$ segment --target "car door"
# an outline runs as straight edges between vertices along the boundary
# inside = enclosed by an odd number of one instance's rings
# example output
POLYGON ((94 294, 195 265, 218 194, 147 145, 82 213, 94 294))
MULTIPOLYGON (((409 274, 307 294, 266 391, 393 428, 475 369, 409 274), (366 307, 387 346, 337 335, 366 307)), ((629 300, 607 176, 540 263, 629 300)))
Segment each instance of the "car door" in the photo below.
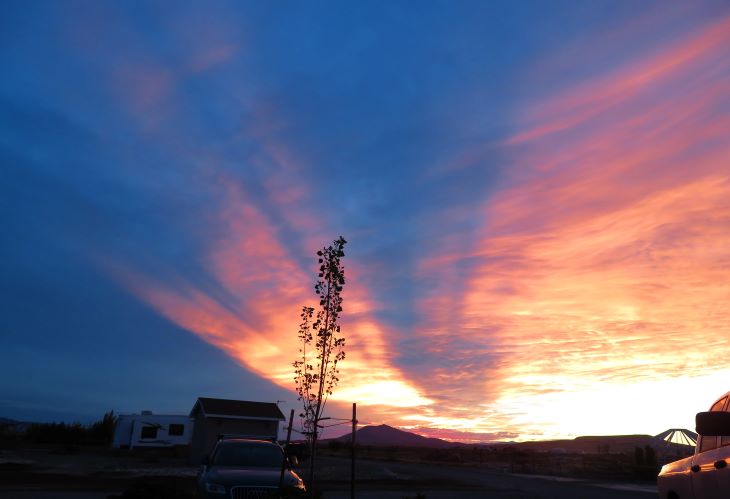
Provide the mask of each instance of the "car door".
MULTIPOLYGON (((719 492, 721 492, 723 497, 730 497, 730 435, 725 435, 720 438, 719 447, 717 451, 717 458, 713 465, 717 470, 715 473, 718 485, 719 492)), ((730 412, 730 400, 724 410, 730 412)))
MULTIPOLYGON (((698 451, 693 460, 691 470, 691 477, 693 493, 694 497, 710 499, 723 497, 727 497, 721 494, 722 491, 719 480, 719 471, 725 471, 721 462, 728 463, 723 460, 722 453, 728 450, 728 447, 720 447, 721 437, 713 436, 699 436, 697 444, 698 446, 698 451)), ((726 396, 714 403, 710 410, 712 412, 724 411, 728 397, 726 396)), ((730 444, 730 440, 727 440, 727 444, 730 444)))

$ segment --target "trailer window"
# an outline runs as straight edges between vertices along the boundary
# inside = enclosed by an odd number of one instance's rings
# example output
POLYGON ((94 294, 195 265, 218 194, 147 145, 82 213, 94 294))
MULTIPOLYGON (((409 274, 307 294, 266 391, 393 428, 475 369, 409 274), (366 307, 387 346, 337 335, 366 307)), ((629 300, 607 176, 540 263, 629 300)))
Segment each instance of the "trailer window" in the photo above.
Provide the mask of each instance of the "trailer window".
POLYGON ((141 429, 141 439, 153 439, 157 438, 157 429, 159 429, 155 426, 143 426, 141 429))
POLYGON ((182 436, 184 433, 184 425, 182 424, 170 424, 168 434, 171 436, 182 436))

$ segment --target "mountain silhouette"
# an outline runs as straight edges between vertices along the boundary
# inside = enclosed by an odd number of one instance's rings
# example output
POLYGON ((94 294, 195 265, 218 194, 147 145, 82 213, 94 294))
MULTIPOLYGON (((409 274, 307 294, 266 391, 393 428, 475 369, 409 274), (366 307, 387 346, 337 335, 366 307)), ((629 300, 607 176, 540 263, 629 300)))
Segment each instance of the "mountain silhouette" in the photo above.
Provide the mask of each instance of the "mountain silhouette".
MULTIPOLYGON (((356 431, 356 441, 357 445, 384 446, 421 447, 442 448, 459 446, 463 444, 451 442, 436 438, 430 438, 405 431, 384 424, 380 425, 366 426, 356 431)), ((351 442, 351 434, 349 433, 330 440, 346 443, 351 442)))

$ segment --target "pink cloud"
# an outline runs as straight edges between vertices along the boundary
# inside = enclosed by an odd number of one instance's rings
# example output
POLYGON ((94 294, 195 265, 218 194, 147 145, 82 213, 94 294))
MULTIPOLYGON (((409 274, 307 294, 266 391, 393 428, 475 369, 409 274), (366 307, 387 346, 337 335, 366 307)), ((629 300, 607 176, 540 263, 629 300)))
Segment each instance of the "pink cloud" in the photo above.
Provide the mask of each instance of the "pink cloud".
POLYGON ((228 43, 201 50, 191 55, 188 65, 188 69, 193 73, 198 73, 202 72, 229 61, 238 53, 239 47, 233 43, 228 43))
POLYGON ((605 76, 577 87, 572 88, 540 105, 531 113, 533 120, 541 123, 510 138, 508 144, 518 144, 537 139, 558 132, 571 129, 608 111, 616 106, 636 97, 646 90, 671 80, 683 79, 696 76, 693 72, 702 72, 707 71, 708 66, 721 62, 730 39, 730 18, 723 18, 711 25, 699 30, 691 36, 664 47, 657 53, 627 65, 605 76))
MULTIPOLYGON (((726 158, 730 157, 730 90, 726 47, 730 41, 730 20, 722 19, 698 32, 631 61, 592 81, 575 86, 529 109, 524 129, 505 142, 510 169, 502 180, 502 190, 479 205, 444 213, 427 222, 450 228, 465 220, 478 219, 478 230, 468 238, 450 233, 431 244, 429 256, 419 263, 416 277, 433 283, 419 303, 420 319, 412 330, 427 357, 438 360, 426 377, 397 366, 392 339, 406 335, 376 317, 386 305, 373 298, 377 293, 361 285, 370 269, 346 261, 351 284, 345 290, 347 358, 343 364, 339 400, 364 402, 364 419, 415 428, 431 435, 458 435, 470 431, 483 435, 558 436, 585 433, 658 431, 677 424, 656 406, 675 389, 664 381, 678 376, 701 380, 716 375, 728 353, 730 278, 730 175, 726 158), (620 396, 627 393, 654 404, 633 421, 622 419, 620 396), (605 406, 607 402, 617 409, 604 409, 603 418, 582 418, 589 404, 605 406), (603 432, 586 426, 586 420, 606 425, 603 432)), ((245 136, 262 146, 251 166, 266 172, 262 195, 272 204, 264 210, 234 180, 210 166, 211 184, 201 185, 221 199, 221 208, 209 215, 216 235, 205 240, 200 262, 210 275, 214 290, 178 277, 163 281, 120 266, 115 272, 129 289, 165 317, 220 348, 255 373, 291 389, 291 363, 298 353, 295 338, 300 306, 312 302, 312 269, 301 269, 297 259, 326 243, 327 222, 310 209, 315 192, 302 173, 308 161, 275 137, 287 121, 270 109, 260 109, 245 136), (303 248, 283 244, 282 228, 300 233, 303 248)), ((131 103, 140 109, 166 101, 173 84, 165 71, 133 70, 121 79, 131 103), (149 71, 150 81, 134 80, 149 71)), ((204 60, 214 61, 230 56, 225 50, 204 60)), ((473 161, 468 153, 457 167, 473 161)))
POLYGON ((730 294, 730 170, 726 161, 730 154, 730 68, 725 50, 730 40, 730 19, 725 18, 646 57, 634 60, 596 80, 570 88, 531 109, 528 128, 507 141, 511 152, 511 168, 502 180, 504 188, 472 213, 484 222, 475 241, 455 247, 447 241, 420 265, 422 275, 438 275, 437 286, 421 300, 422 331, 433 354, 462 358, 462 367, 441 372, 435 368, 426 395, 442 390, 452 395, 450 406, 429 417, 427 427, 451 426, 471 421, 473 431, 491 432, 505 430, 543 437, 588 433, 655 431, 675 424, 688 415, 669 417, 654 407, 677 387, 666 381, 678 377, 697 381, 693 392, 711 398, 705 379, 722 371, 730 346, 724 339, 730 332, 730 314, 723 305, 730 294), (633 421, 617 411, 628 403, 620 394, 642 397, 642 417, 633 421), (601 396, 613 408, 604 418, 590 417, 586 401, 597 404, 601 396), (485 406, 465 418, 461 412, 477 399, 485 406), (478 367, 472 360, 488 351, 495 361, 478 367), (502 426, 481 417, 482 411, 495 411, 502 426), (455 339, 468 339, 469 350, 455 348, 455 339), (465 279, 457 269, 467 261, 471 272, 465 279), (591 428, 586 421, 596 421, 602 428, 591 428))
POLYGON ((150 60, 125 63, 120 63, 110 75, 110 85, 112 93, 135 121, 140 129, 146 132, 157 130, 173 110, 173 103, 176 80, 174 72, 163 65, 150 60))
MULTIPOLYGON (((216 229, 206 231, 205 251, 200 260, 214 286, 196 284, 160 262, 157 270, 168 277, 160 279, 145 275, 126 265, 107 265, 109 271, 133 293, 166 318, 221 349, 248 369, 281 386, 293 390, 293 362, 298 356, 297 330, 300 321, 299 314, 303 305, 315 305, 316 298, 312 292, 316 263, 313 256, 311 272, 299 267, 296 256, 282 242, 276 226, 231 177, 209 168, 208 177, 215 180, 205 188, 217 193, 221 207, 211 214, 210 225, 216 229)), ((350 282, 344 292, 345 316, 343 320, 347 358, 341 365, 341 383, 333 398, 334 402, 357 402, 364 406, 405 407, 430 404, 394 365, 387 339, 388 327, 374 317, 375 304, 357 278, 363 271, 345 260, 346 271, 350 282)), ((280 210, 288 211, 295 198, 271 196, 280 210)), ((297 221, 316 219, 305 214, 294 216, 297 221)), ((303 196, 308 195, 303 184, 298 184, 303 196)), ((296 230, 307 230, 308 226, 299 225, 296 230)), ((316 245, 308 253, 314 255, 316 245)), ((283 169, 287 166, 273 162, 283 169)))

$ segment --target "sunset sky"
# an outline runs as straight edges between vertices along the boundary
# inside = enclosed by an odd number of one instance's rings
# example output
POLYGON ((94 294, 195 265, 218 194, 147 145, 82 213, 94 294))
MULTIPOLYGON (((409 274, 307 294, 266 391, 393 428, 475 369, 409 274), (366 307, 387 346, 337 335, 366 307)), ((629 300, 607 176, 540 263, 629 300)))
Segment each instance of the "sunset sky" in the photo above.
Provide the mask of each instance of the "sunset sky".
POLYGON ((344 416, 357 401, 362 423, 385 423, 432 436, 473 441, 541 439, 593 434, 658 433, 670 427, 694 428, 694 415, 730 388, 730 38, 730 4, 723 2, 572 1, 476 2, 3 2, 0 8, 0 316, 0 416, 30 420, 91 421, 107 411, 187 413, 198 396, 279 402, 283 411, 298 407, 292 381, 300 307, 315 303, 316 251, 340 235, 347 239, 343 324, 347 355, 329 415, 344 416))

